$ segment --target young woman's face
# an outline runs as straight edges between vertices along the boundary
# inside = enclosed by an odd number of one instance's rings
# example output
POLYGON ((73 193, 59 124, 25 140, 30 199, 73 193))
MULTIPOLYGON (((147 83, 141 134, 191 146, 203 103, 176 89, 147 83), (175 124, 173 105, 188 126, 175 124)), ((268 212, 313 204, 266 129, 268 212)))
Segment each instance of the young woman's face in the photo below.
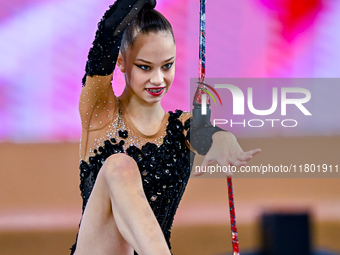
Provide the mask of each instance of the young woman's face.
POLYGON ((167 32, 160 32, 156 33, 150 33, 147 35, 139 34, 135 40, 133 47, 129 47, 126 51, 125 56, 121 62, 120 68, 125 74, 126 84, 131 96, 136 96, 142 100, 150 103, 154 103, 160 100, 170 88, 174 79, 175 73, 175 65, 176 47, 171 34, 167 32))

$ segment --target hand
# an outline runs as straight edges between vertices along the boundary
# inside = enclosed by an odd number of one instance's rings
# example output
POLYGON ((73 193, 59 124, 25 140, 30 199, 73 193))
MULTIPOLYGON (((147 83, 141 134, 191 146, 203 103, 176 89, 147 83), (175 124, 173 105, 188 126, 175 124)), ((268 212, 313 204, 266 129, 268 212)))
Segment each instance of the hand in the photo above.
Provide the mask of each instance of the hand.
MULTIPOLYGON (((246 165, 249 160, 255 155, 261 152, 260 148, 244 152, 237 141, 235 136, 229 132, 220 131, 215 133, 212 137, 213 138, 213 142, 209 150, 205 156, 203 161, 201 167, 205 167, 209 166, 213 162, 217 162, 221 166, 227 166, 232 165, 237 167, 246 165)), ((193 175, 196 176, 202 175, 205 172, 194 172, 193 175)), ((231 175, 231 173, 227 173, 227 175, 231 175)))
POLYGON ((119 52, 119 49, 124 31, 126 28, 144 7, 148 4, 148 8, 154 8, 156 4, 156 0, 145 0, 141 1, 135 0, 116 0, 113 5, 110 5, 109 9, 106 11, 98 25, 98 27, 93 45, 89 51, 88 58, 85 69, 86 73, 83 79, 83 84, 85 86, 86 76, 100 75, 105 76, 113 73, 119 52))

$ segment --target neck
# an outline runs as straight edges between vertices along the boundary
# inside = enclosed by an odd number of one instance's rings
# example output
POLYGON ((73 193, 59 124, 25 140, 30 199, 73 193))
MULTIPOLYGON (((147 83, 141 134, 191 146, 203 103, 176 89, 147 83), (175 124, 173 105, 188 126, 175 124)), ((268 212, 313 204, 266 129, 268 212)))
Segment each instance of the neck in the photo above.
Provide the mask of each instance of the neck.
POLYGON ((164 117, 164 111, 159 101, 155 103, 150 103, 146 102, 135 96, 130 96, 130 95, 125 89, 122 94, 118 97, 121 102, 129 115, 131 119, 135 120, 135 121, 148 123, 159 120, 159 119, 164 117))

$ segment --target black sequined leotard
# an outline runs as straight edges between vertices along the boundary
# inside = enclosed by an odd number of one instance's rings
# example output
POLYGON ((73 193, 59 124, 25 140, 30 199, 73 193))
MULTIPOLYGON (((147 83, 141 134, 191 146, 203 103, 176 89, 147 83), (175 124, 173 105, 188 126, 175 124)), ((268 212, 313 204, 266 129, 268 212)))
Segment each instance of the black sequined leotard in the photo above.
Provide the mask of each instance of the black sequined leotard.
MULTIPOLYGON (((189 129, 190 113, 177 110, 174 112, 170 111, 165 114, 159 130, 156 134, 149 136, 143 134, 135 127, 130 119, 128 114, 120 100, 114 94, 110 86, 108 91, 104 92, 108 98, 103 103, 107 109, 100 109, 108 112, 109 119, 112 113, 112 119, 106 123, 103 123, 104 119, 96 121, 103 124, 103 128, 94 128, 89 124, 89 129, 83 129, 80 151, 81 156, 80 169, 80 188, 83 201, 83 213, 100 169, 107 158, 111 155, 117 153, 124 153, 130 156, 136 161, 139 168, 145 194, 152 209, 160 225, 168 245, 171 250, 170 239, 170 232, 175 214, 189 179, 191 166, 190 158, 193 160, 194 153, 191 158, 188 146, 188 135, 186 131, 189 129)), ((80 102, 80 107, 88 104, 88 93, 92 88, 96 91, 100 89, 96 84, 106 77, 94 76, 87 79, 93 79, 92 86, 84 87, 83 92, 86 96, 80 102)), ((82 119, 88 123, 92 123, 91 118, 100 118, 95 109, 90 118, 82 119)), ((89 108, 99 109, 100 102, 96 102, 99 104, 89 108)), ((71 249, 73 254, 76 247, 75 243, 71 249)), ((86 112, 84 116, 90 116, 86 112)))
MULTIPOLYGON (((199 154, 205 155, 212 144, 212 134, 223 129, 217 127, 207 126, 195 129, 191 123, 190 113, 179 110, 166 112, 157 133, 150 135, 145 135, 135 127, 123 105, 115 95, 111 84, 113 72, 117 58, 124 25, 129 25, 134 16, 147 1, 143 0, 117 0, 104 15, 102 19, 98 24, 98 28, 93 45, 89 52, 85 75, 82 82, 83 86, 79 103, 79 108, 82 124, 82 134, 80 146, 80 188, 83 201, 82 212, 84 211, 99 172, 106 159, 111 155, 117 153, 124 153, 130 156, 136 161, 139 168, 145 194, 152 209, 160 225, 167 243, 170 249, 170 232, 175 214, 188 181, 195 153, 189 147, 190 130, 195 134, 191 140, 191 144, 199 154)), ((71 247, 71 254, 75 253, 76 243, 71 247)))

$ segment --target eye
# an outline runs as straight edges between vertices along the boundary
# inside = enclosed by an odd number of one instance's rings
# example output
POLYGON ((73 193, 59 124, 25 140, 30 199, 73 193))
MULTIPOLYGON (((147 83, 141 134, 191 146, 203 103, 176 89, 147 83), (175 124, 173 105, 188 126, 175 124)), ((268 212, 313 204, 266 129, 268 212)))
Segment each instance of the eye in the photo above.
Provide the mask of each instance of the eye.
POLYGON ((166 64, 162 67, 164 67, 164 69, 170 69, 172 67, 173 63, 174 62, 166 64))
POLYGON ((150 70, 150 67, 146 65, 136 65, 143 70, 147 71, 150 70))

